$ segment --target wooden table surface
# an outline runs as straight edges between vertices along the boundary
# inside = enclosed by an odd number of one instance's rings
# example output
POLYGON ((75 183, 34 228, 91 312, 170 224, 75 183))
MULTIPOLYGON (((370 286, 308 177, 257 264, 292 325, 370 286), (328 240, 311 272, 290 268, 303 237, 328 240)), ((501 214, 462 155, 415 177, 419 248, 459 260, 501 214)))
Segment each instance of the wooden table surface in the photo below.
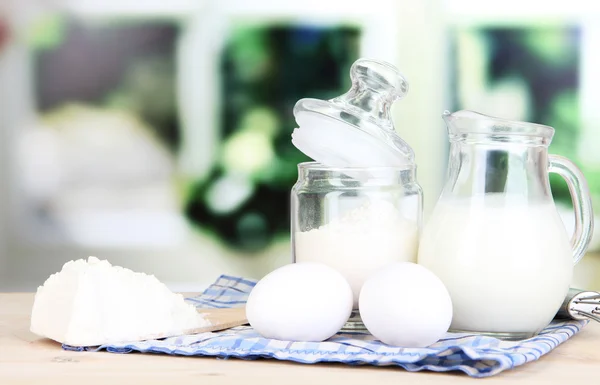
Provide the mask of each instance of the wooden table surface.
POLYGON ((230 385, 277 384, 355 384, 359 385, 384 384, 464 384, 482 380, 487 384, 566 384, 600 384, 600 324, 589 324, 580 333, 537 361, 486 379, 472 379, 461 373, 408 372, 396 367, 352 367, 339 364, 320 364, 308 365, 270 360, 248 361, 233 359, 224 360, 207 357, 182 357, 148 354, 117 354, 102 352, 70 352, 62 350, 59 344, 36 336, 29 332, 29 317, 33 298, 33 294, 0 294, 0 385, 39 384, 49 385, 80 384, 88 385, 129 383, 142 385, 153 384, 226 384, 230 385))

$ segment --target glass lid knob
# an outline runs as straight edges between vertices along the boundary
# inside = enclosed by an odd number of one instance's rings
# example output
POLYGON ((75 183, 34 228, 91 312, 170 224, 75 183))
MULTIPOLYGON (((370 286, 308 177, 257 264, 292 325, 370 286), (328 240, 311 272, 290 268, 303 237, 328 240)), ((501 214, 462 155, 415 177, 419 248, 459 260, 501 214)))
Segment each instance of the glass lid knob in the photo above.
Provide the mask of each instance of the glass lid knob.
POLYGON ((319 163, 334 167, 372 167, 409 165, 414 163, 414 153, 411 147, 397 134, 390 113, 392 104, 406 95, 408 91, 408 83, 395 67, 388 63, 367 59, 359 59, 351 66, 350 75, 352 83, 350 90, 339 96, 329 100, 306 98, 299 100, 294 107, 294 115, 299 126, 292 134, 292 142, 301 151, 319 163))

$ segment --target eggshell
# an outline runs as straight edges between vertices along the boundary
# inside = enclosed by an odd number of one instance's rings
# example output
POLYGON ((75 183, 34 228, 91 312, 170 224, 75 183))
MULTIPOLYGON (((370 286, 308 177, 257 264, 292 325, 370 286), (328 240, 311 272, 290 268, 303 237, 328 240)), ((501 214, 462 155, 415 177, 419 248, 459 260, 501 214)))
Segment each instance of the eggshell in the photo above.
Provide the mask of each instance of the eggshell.
POLYGON ((251 326, 262 336, 267 338, 290 341, 306 341, 319 342, 329 338, 338 332, 348 319, 351 313, 353 304, 353 294, 350 285, 342 275, 332 268, 320 263, 302 262, 284 266, 273 271, 260 280, 250 293, 246 306, 246 315, 251 326))
POLYGON ((452 302, 448 291, 440 279, 433 273, 421 265, 408 262, 398 262, 384 267, 369 277, 362 286, 359 298, 359 308, 361 319, 368 330, 375 338, 388 345, 410 348, 425 347, 437 342, 449 329, 452 319, 452 302))

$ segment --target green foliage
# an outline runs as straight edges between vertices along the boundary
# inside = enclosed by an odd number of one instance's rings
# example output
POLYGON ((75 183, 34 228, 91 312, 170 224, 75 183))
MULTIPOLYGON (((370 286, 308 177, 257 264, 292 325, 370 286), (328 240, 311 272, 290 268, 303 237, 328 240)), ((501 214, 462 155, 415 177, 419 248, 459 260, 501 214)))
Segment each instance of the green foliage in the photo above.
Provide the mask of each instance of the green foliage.
POLYGON ((273 26, 241 25, 232 31, 222 56, 221 92, 223 99, 220 114, 222 139, 219 150, 219 158, 215 163, 209 177, 194 184, 185 211, 188 218, 223 241, 227 246, 246 252, 260 251, 277 239, 290 236, 290 191, 297 178, 297 164, 311 160, 295 148, 291 142, 291 133, 297 126, 292 112, 296 101, 305 97, 328 99, 344 92, 350 87, 348 72, 351 65, 358 57, 358 29, 347 27, 317 28, 300 26, 273 26), (244 184, 231 183, 227 198, 214 193, 216 186, 224 180, 245 180, 253 185, 249 194, 244 184))
POLYGON ((571 158, 575 158, 577 154, 576 150, 580 127, 579 118, 579 104, 577 92, 572 89, 567 89, 556 94, 550 103, 547 112, 546 123, 555 129, 555 136, 550 147, 551 152, 571 158))
POLYGON ((66 28, 64 18, 58 14, 49 13, 39 17, 29 26, 26 35, 27 44, 34 49, 51 49, 61 44, 65 38, 66 28))
POLYGON ((522 38, 523 44, 529 51, 535 55, 548 66, 567 66, 576 64, 577 50, 577 45, 572 44, 571 35, 566 33, 564 28, 553 26, 545 26, 543 27, 535 27, 523 31, 522 38))

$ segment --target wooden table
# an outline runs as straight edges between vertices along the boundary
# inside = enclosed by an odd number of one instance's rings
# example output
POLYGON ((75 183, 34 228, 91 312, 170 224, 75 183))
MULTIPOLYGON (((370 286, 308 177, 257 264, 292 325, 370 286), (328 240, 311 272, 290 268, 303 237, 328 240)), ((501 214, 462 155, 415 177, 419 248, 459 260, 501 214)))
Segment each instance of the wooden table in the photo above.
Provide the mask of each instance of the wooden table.
POLYGON ((70 352, 62 350, 59 344, 38 337, 29 332, 29 318, 33 294, 0 294, 0 385, 41 384, 47 385, 80 384, 90 385, 101 384, 175 384, 249 384, 309 384, 356 385, 387 384, 439 384, 450 385, 483 381, 487 384, 551 384, 571 385, 600 383, 600 324, 591 324, 585 327, 582 332, 537 361, 484 380, 472 379, 463 374, 456 373, 408 372, 396 367, 353 367, 342 365, 322 364, 308 365, 271 360, 245 361, 237 359, 224 360, 207 357, 201 358, 146 354, 115 354, 103 352, 70 352))

